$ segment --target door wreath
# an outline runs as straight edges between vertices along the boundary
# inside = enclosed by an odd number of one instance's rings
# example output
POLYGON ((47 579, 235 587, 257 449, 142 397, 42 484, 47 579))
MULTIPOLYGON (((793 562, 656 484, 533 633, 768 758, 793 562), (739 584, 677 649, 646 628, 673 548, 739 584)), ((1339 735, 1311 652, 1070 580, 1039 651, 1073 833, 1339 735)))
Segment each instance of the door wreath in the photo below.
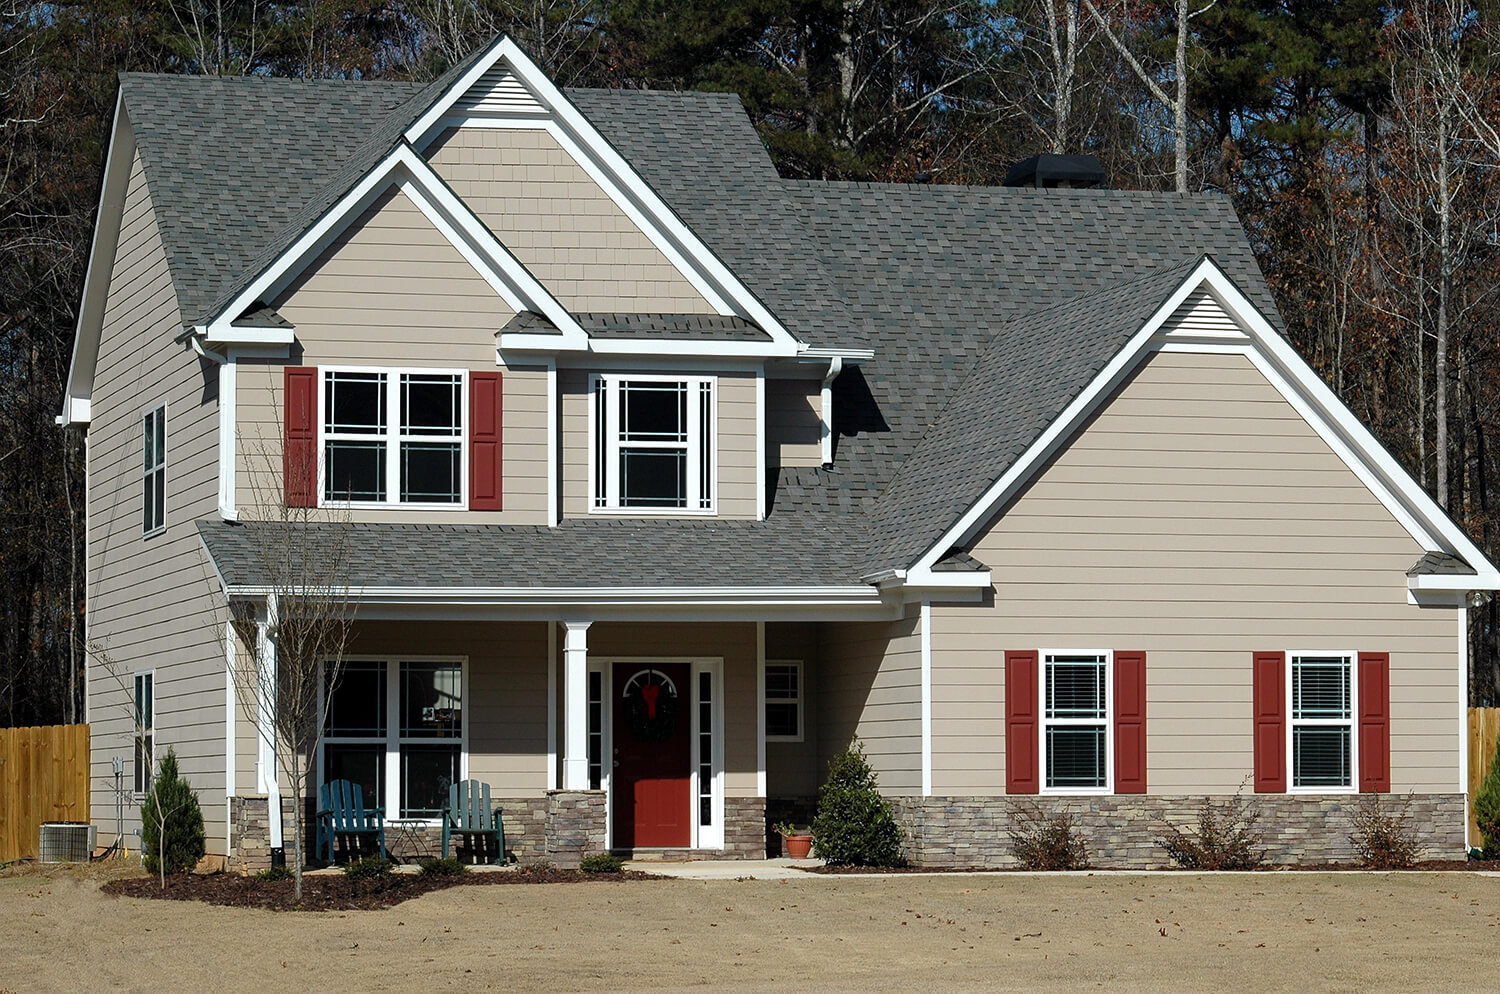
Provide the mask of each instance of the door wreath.
POLYGON ((660 671, 649 668, 638 672, 629 679, 624 687, 625 716, 632 735, 639 741, 651 743, 666 741, 672 737, 678 720, 678 693, 673 681, 660 671))

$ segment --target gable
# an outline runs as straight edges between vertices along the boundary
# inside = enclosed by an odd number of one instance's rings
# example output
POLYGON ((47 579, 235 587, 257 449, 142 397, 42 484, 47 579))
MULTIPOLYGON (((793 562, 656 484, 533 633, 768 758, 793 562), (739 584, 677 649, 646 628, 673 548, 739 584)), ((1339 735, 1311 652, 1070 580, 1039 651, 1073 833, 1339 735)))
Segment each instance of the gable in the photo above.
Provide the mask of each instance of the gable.
POLYGON ((320 354, 337 356, 336 342, 347 343, 350 359, 368 358, 370 346, 387 345, 403 353, 389 358, 406 359, 415 347, 430 355, 431 348, 459 350, 465 361, 493 361, 494 334, 516 313, 410 198, 393 186, 380 196, 324 250, 271 305, 296 328, 297 339, 320 354))
POLYGON ((576 312, 717 313, 714 307, 547 129, 471 127, 449 128, 425 151, 431 166, 491 231, 563 305, 576 312))

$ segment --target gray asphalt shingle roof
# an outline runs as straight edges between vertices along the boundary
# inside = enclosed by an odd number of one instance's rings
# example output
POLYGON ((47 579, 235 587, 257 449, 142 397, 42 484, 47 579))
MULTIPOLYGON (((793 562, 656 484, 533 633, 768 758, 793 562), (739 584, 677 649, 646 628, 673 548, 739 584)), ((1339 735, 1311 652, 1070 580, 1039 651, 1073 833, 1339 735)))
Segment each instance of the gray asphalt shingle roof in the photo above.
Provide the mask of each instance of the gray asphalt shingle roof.
POLYGON ((1477 575, 1477 570, 1459 558, 1442 552, 1427 552, 1407 571, 1409 576, 1424 575, 1477 575))
MULTIPOLYGON (((835 465, 777 472, 767 522, 566 522, 557 530, 489 527, 497 538, 461 551, 463 525, 421 532, 439 563, 496 580, 576 575, 674 578, 677 585, 698 581, 783 582, 792 575, 849 583, 877 569, 908 567, 1011 462, 1112 355, 1195 261, 1209 254, 1276 326, 1281 320, 1233 209, 1221 195, 813 182, 780 179, 737 97, 731 94, 581 90, 566 95, 679 216, 797 338, 810 345, 873 349, 875 358, 846 369, 835 383, 835 465), (680 556, 689 545, 700 564, 684 570, 680 556)), ((243 285, 396 145, 403 130, 469 62, 430 85, 125 75, 121 82, 186 323, 196 323, 243 285)), ((591 334, 763 338, 760 328, 671 315, 577 315, 591 334)), ((403 559, 381 551, 413 540, 407 526, 361 526, 372 557, 394 570, 403 559)), ((236 531, 215 525, 204 534, 216 558, 235 555, 236 531)), ((546 319, 520 314, 505 330, 548 331, 546 319)))

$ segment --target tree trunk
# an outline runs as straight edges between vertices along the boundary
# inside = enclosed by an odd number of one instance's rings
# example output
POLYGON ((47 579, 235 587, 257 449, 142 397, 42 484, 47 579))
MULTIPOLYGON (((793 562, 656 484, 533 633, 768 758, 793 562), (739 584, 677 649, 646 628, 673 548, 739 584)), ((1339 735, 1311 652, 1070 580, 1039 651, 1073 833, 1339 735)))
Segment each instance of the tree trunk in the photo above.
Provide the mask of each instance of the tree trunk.
POLYGON ((305 861, 303 857, 304 846, 303 833, 303 789, 301 776, 300 749, 293 749, 291 757, 291 779, 290 786, 294 802, 293 826, 294 830, 294 850, 293 854, 294 892, 295 900, 300 903, 303 896, 303 865, 305 861))
POLYGON ((1187 56, 1187 45, 1189 25, 1189 16, 1188 0, 1177 0, 1178 29, 1175 61, 1176 81, 1176 99, 1172 109, 1174 117, 1175 181, 1176 193, 1188 193, 1187 103, 1188 97, 1187 56))
POLYGON ((1448 332, 1452 245, 1451 238, 1450 162, 1448 144, 1448 123, 1446 113, 1440 111, 1437 122, 1438 134, 1437 164, 1438 180, 1439 242, 1438 306, 1435 333, 1435 410, 1436 498, 1439 505, 1449 511, 1448 392, 1448 332))

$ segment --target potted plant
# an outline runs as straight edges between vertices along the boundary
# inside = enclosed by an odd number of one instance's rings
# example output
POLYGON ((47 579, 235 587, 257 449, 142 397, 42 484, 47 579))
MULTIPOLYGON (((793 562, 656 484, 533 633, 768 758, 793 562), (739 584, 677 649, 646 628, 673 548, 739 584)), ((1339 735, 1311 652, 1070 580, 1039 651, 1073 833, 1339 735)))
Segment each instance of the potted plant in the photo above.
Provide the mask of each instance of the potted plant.
POLYGON ((785 854, 794 859, 805 859, 809 857, 813 840, 811 828, 804 826, 799 826, 786 822, 781 822, 773 826, 774 830, 783 837, 785 854))

